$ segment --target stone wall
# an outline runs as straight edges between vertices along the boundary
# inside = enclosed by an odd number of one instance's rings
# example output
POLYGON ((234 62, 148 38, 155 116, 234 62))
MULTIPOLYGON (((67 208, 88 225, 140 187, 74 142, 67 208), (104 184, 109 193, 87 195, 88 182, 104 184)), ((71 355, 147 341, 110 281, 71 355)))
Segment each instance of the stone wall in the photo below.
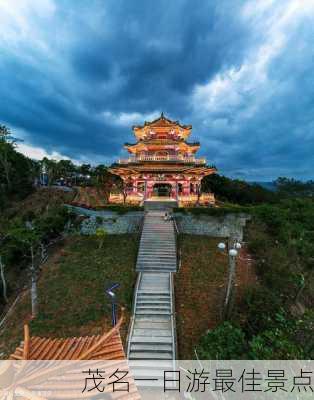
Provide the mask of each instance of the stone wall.
POLYGON ((122 214, 112 211, 107 211, 103 210, 99 211, 91 210, 79 207, 71 206, 67 206, 70 210, 82 216, 88 217, 82 221, 81 226, 81 234, 88 235, 94 234, 98 228, 103 228, 107 234, 115 234, 136 233, 140 232, 143 220, 144 213, 140 211, 129 212, 122 214))
POLYGON ((193 213, 175 213, 174 215, 177 226, 180 233, 199 235, 206 235, 216 237, 232 237, 241 241, 243 240, 243 229, 250 218, 250 216, 243 214, 228 214, 224 216, 196 215, 191 214, 193 213))

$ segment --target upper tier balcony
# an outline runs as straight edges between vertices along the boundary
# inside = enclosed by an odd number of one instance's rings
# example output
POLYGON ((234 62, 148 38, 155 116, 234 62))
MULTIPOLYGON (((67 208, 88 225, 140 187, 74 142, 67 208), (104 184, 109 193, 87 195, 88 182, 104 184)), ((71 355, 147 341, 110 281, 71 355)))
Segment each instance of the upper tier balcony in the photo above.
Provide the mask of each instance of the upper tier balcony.
POLYGON ((141 163, 142 162, 171 162, 189 164, 193 164, 202 165, 206 164, 206 158, 185 157, 166 155, 168 156, 153 155, 155 156, 144 156, 130 157, 126 159, 121 159, 119 160, 119 164, 141 163))

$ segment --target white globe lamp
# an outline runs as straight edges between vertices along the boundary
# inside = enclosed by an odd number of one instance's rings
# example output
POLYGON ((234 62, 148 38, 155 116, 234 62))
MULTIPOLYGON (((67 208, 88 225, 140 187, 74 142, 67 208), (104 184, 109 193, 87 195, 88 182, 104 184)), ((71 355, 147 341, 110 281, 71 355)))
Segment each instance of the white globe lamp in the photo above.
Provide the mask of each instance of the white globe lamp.
POLYGON ((226 244, 222 242, 220 242, 217 247, 218 247, 218 249, 222 251, 225 250, 226 246, 226 244))
POLYGON ((238 253, 239 252, 235 249, 230 249, 229 251, 229 255, 233 257, 236 257, 238 253))

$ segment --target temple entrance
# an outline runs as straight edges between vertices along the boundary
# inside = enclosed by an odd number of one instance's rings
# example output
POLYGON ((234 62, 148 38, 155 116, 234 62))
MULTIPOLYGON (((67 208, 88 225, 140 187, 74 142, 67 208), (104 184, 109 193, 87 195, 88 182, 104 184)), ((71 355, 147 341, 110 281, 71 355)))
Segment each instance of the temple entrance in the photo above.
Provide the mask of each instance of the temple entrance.
POLYGON ((154 196, 163 197, 170 197, 172 188, 171 184, 163 183, 155 183, 153 187, 153 192, 154 196))

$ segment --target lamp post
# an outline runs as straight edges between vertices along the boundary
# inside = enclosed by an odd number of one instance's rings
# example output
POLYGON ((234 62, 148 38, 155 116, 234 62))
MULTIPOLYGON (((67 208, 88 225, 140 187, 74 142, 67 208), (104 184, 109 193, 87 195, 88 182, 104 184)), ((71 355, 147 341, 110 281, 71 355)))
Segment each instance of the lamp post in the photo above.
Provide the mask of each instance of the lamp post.
POLYGON ((227 286, 226 295, 224 301, 224 317, 229 318, 231 310, 231 304, 234 297, 234 293, 235 291, 234 286, 236 274, 236 261, 238 254, 238 252, 242 247, 240 242, 229 237, 227 244, 220 242, 217 247, 220 251, 224 252, 226 251, 228 256, 229 262, 228 282, 227 286))
POLYGON ((110 287, 106 289, 105 290, 106 294, 108 295, 111 301, 112 313, 112 325, 115 326, 117 322, 116 307, 116 295, 113 291, 121 285, 119 283, 115 283, 110 287))

